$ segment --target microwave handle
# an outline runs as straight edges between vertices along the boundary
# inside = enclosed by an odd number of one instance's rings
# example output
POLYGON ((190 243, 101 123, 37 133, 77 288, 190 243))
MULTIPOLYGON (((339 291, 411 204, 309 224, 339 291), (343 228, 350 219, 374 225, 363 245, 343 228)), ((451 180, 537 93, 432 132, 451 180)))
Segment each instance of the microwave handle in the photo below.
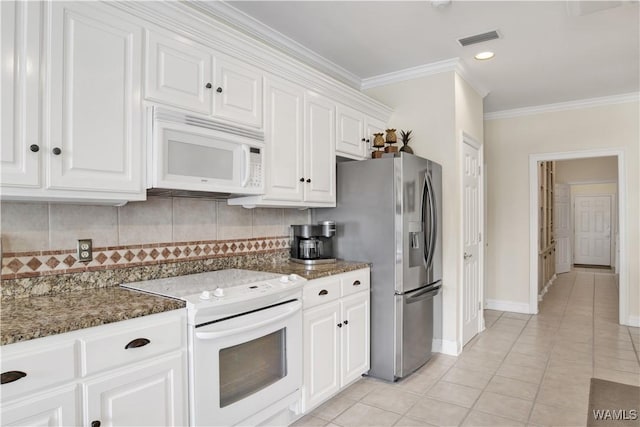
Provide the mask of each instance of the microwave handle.
POLYGON ((249 181, 250 177, 250 151, 249 147, 245 144, 241 145, 245 160, 244 165, 244 177, 241 184, 242 187, 246 187, 249 181))

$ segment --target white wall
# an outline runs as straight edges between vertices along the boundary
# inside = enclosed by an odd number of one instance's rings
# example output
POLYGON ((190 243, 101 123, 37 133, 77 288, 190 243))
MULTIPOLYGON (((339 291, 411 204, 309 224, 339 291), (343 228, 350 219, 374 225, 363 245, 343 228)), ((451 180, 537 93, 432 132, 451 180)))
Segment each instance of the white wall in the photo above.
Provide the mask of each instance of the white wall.
POLYGON ((528 116, 485 121, 485 157, 488 169, 488 205, 487 254, 488 282, 485 288, 486 298, 527 304, 529 300, 529 154, 571 152, 608 148, 625 150, 626 172, 625 180, 627 201, 626 214, 627 222, 629 305, 629 318, 632 323, 640 322, 640 262, 640 211, 639 207, 640 177, 638 165, 640 160, 639 102, 537 114, 528 116))
POLYGON ((443 314, 442 335, 444 352, 453 353, 461 351, 460 318, 461 309, 458 300, 460 294, 462 261, 460 244, 461 238, 461 173, 459 167, 459 157, 461 150, 460 131, 463 130, 481 143, 483 137, 482 124, 482 98, 462 79, 454 72, 445 72, 439 74, 391 84, 367 90, 367 94, 391 107, 394 111, 388 125, 398 129, 413 130, 413 137, 410 146, 417 155, 428 158, 441 164, 443 169, 443 295, 443 314))
POLYGON ((601 157, 556 161, 555 176, 557 183, 583 183, 606 182, 616 182, 618 178, 617 163, 617 157, 613 156, 601 157))

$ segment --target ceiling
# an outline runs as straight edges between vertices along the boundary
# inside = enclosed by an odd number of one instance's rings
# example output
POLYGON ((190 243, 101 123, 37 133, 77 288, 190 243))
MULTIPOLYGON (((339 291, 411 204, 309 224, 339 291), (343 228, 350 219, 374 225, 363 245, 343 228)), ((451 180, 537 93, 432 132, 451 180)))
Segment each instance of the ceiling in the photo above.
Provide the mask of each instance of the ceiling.
POLYGON ((467 78, 479 89, 488 93, 484 101, 485 113, 636 92, 640 90, 640 49, 639 2, 635 1, 454 1, 438 8, 430 1, 262 1, 226 1, 250 25, 255 36, 261 36, 275 45, 286 45, 309 63, 330 62, 328 69, 341 79, 355 86, 384 74, 458 58, 467 78), (456 39, 497 29, 502 38, 462 48, 456 39), (473 60, 474 54, 485 50, 495 51, 495 58, 485 61, 473 60))

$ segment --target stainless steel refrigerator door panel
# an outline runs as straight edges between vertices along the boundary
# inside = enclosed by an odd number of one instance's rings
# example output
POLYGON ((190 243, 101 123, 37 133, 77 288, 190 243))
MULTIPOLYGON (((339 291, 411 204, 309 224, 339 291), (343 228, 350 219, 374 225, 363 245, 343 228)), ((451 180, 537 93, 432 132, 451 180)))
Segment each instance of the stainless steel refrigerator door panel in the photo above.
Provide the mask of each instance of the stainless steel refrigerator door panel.
POLYGON ((434 298, 440 291, 440 286, 431 286, 402 295, 396 295, 396 306, 401 306, 401 326, 402 346, 397 349, 396 360, 396 377, 404 377, 412 373, 426 363, 432 355, 433 327, 434 298))

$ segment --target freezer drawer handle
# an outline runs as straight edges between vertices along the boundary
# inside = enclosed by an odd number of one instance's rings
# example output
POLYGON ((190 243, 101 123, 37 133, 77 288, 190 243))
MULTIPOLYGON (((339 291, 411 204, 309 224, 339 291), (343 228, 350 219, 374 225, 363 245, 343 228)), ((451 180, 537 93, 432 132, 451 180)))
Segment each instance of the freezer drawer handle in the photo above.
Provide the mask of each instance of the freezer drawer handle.
POLYGON ((129 349, 142 347, 148 345, 146 344, 150 344, 150 340, 145 338, 138 338, 129 342, 125 347, 125 349, 129 349))
POLYGON ((357 280, 353 282, 353 286, 357 286, 361 285, 361 282, 358 280, 357 280))
POLYGON ((1 374, 0 383, 3 384, 11 383, 20 379, 27 376, 28 375, 24 372, 20 371, 7 371, 9 372, 4 372, 1 374))
POLYGON ((328 291, 324 289, 320 291, 318 295, 321 296, 327 295, 328 293, 328 291))

